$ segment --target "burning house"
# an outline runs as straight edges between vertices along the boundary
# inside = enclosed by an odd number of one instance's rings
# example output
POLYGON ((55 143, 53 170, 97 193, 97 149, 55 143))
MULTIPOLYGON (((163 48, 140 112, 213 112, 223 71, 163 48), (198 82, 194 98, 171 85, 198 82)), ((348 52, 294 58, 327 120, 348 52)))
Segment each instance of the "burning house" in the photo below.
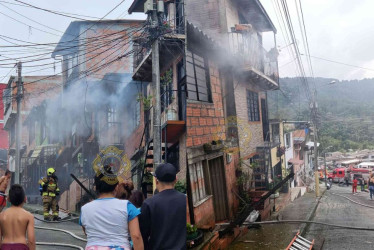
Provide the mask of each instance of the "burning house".
MULTIPOLYGON (((30 158, 34 159, 38 158, 42 148, 37 148, 37 146, 48 144, 49 133, 54 131, 49 131, 45 122, 38 117, 33 115, 36 108, 48 99, 52 98, 61 92, 61 76, 22 76, 23 86, 23 97, 20 108, 21 112, 21 116, 20 116, 23 126, 21 137, 21 150, 20 154, 21 158, 20 175, 21 183, 24 184, 32 185, 30 181, 35 181, 34 186, 34 190, 41 173, 42 172, 35 172, 38 177, 34 176, 34 179, 29 179, 32 177, 26 174, 32 170, 28 168, 35 162, 30 158), (34 121, 34 123, 31 128, 26 125, 31 116, 34 121)), ((16 125, 17 105, 15 96, 17 91, 15 87, 18 80, 16 76, 11 76, 3 93, 4 109, 4 129, 9 132, 8 170, 15 172, 15 157, 16 151, 15 147, 16 141, 16 125)), ((37 171, 43 171, 40 164, 37 171)), ((33 193, 28 192, 28 196, 32 197, 33 193)))
MULTIPOLYGON (((166 84, 161 84, 163 107, 163 141, 165 148, 165 160, 170 153, 174 154, 172 147, 179 149, 174 153, 178 154, 181 179, 186 176, 188 195, 188 220, 200 228, 213 228, 216 222, 228 220, 236 214, 239 201, 237 195, 237 175, 243 173, 248 176, 247 189, 267 190, 269 181, 274 177, 274 168, 281 174, 285 167, 280 148, 283 142, 282 128, 279 123, 269 124, 266 92, 278 88, 278 71, 275 38, 276 29, 259 1, 255 0, 247 1, 236 0, 230 1, 165 1, 164 23, 166 27, 166 31, 160 42, 160 59, 161 77, 171 72, 171 77, 166 84), (264 47, 265 33, 272 38, 272 44, 267 51, 264 47), (253 170, 257 173, 258 177, 253 174, 253 170), (170 112, 177 114, 168 116, 170 112), (252 164, 257 163, 257 168, 252 164)), ((140 43, 138 47, 139 59, 135 62, 134 79, 140 81, 151 81, 152 58, 149 46, 144 46, 140 43)), ((144 0, 135 0, 128 12, 144 12, 144 0)), ((151 95, 152 88, 147 91, 151 95)))
MULTIPOLYGON (((137 159, 132 157, 140 145, 144 122, 141 112, 143 108, 141 103, 137 100, 138 96, 147 84, 134 82, 132 78, 132 39, 136 36, 142 36, 140 32, 144 21, 128 20, 107 20, 105 21, 92 21, 72 22, 69 26, 52 53, 52 57, 62 59, 62 82, 59 95, 33 108, 30 114, 24 122, 24 126, 30 131, 42 131, 49 139, 41 138, 39 133, 30 133, 29 140, 34 150, 28 153, 27 163, 30 167, 24 179, 25 186, 30 179, 34 190, 38 179, 45 174, 45 167, 54 167, 57 172, 61 194, 59 203, 61 208, 73 211, 79 209, 85 197, 85 193, 69 175, 74 174, 88 188, 92 188, 94 173, 92 163, 100 152, 108 146, 113 146, 121 151, 128 159, 133 158, 135 163, 137 159)), ((123 178, 131 178, 130 168, 123 173, 123 178)))

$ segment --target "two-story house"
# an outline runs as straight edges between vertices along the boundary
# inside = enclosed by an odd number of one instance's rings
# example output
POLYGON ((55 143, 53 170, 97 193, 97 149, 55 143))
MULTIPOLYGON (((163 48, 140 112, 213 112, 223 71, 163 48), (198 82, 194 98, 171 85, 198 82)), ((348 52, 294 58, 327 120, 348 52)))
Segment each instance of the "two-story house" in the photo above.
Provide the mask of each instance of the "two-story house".
MULTIPOLYGON (((21 112, 20 116, 22 124, 23 124, 29 115, 32 109, 40 104, 45 100, 51 98, 61 91, 61 76, 23 76, 22 78, 23 86, 22 99, 20 108, 21 112)), ((9 79, 7 86, 3 93, 4 111, 4 129, 8 131, 9 135, 9 147, 8 154, 9 170, 15 172, 16 142, 16 127, 17 105, 16 99, 17 91, 17 85, 18 77, 12 76, 9 79)), ((29 146, 29 129, 22 129, 21 134, 21 151, 20 180, 24 179, 22 175, 24 170, 27 166, 26 162, 29 155, 33 153, 34 148, 29 146)), ((40 144, 42 144, 46 138, 46 129, 40 131, 40 144)))
MULTIPOLYGON (((263 33, 275 34, 276 30, 260 2, 256 0, 246 1, 235 0, 231 1, 202 1, 192 0, 190 1, 165 1, 165 21, 168 25, 160 44, 160 62, 161 76, 165 75, 171 67, 173 74, 172 87, 166 87, 172 97, 162 101, 168 110, 173 110, 178 113, 173 119, 169 119, 168 112, 164 112, 166 118, 163 121, 166 149, 178 144, 180 173, 186 173, 187 183, 189 210, 189 220, 202 228, 213 227, 216 222, 227 220, 235 214, 238 204, 236 178, 236 173, 239 163, 239 154, 246 164, 242 166, 246 172, 252 174, 251 166, 260 155, 257 148, 264 147, 276 150, 280 143, 265 146, 265 142, 271 141, 267 111, 266 91, 278 88, 277 55, 274 42, 271 50, 263 49, 263 33), (175 130, 179 133, 172 134, 175 130)), ((139 51, 142 52, 133 76, 135 80, 151 80, 152 58, 149 46, 139 46, 139 51)), ((129 10, 130 13, 144 11, 144 0, 135 0, 129 10)), ((261 166, 262 175, 273 166, 267 165, 261 166)), ((265 184, 265 178, 260 184, 265 184)))
MULTIPOLYGON (((72 22, 64 33, 52 54, 54 59, 61 59, 62 65, 63 91, 52 107, 47 118, 48 122, 55 124, 55 132, 58 136, 57 140, 61 146, 56 161, 56 170, 75 174, 88 188, 92 188, 94 173, 92 163, 100 152, 109 146, 114 146, 118 149, 123 151, 127 159, 132 159, 134 164, 138 164, 139 158, 133 157, 141 144, 141 140, 144 129, 144 119, 142 115, 143 105, 138 100, 147 83, 137 83, 132 79, 133 65, 133 43, 134 37, 142 37, 144 21, 132 20, 102 20, 100 21, 80 21, 72 22)), ((71 210, 80 209, 76 205, 85 193, 80 191, 80 187, 66 174, 65 184, 61 198, 61 206, 71 210)), ((121 172, 123 178, 131 178, 131 165, 126 165, 126 170, 121 172)))

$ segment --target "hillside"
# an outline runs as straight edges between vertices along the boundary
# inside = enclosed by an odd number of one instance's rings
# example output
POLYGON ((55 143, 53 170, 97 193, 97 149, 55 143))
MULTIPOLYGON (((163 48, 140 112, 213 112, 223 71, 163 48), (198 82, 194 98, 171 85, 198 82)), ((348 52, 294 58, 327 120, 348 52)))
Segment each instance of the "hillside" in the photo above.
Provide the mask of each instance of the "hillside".
MULTIPOLYGON (((315 84, 317 91, 317 100, 319 112, 319 134, 322 147, 333 146, 333 150, 345 150, 354 149, 374 148, 374 79, 369 79, 346 81, 338 81, 334 79, 324 78, 315 78, 315 84), (333 84, 328 84, 333 80, 337 82, 333 84)), ((269 100, 270 118, 280 118, 284 120, 310 120, 310 114, 309 103, 306 97, 305 90, 302 85, 300 78, 284 78, 280 80, 281 91, 273 91, 268 94, 269 100)), ((315 88, 312 79, 308 79, 311 89, 315 88)))

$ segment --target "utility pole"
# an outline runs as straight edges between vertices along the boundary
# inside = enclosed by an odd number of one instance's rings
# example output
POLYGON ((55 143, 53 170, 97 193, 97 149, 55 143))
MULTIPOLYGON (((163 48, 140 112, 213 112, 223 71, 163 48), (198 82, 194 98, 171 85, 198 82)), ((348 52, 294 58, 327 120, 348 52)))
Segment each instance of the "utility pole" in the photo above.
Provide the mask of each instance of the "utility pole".
POLYGON ((154 172, 161 163, 162 158, 161 154, 162 150, 161 133, 161 109, 160 86, 160 77, 159 54, 159 43, 158 34, 159 20, 157 6, 157 0, 154 0, 154 6, 155 6, 151 12, 152 18, 152 27, 151 31, 156 35, 155 40, 152 45, 152 84, 154 92, 153 115, 153 156, 154 172))
POLYGON ((312 108, 313 129, 314 137, 314 161, 313 161, 315 177, 315 191, 316 197, 319 197, 320 196, 319 189, 319 181, 318 162, 318 158, 317 139, 317 109, 316 94, 316 90, 313 95, 312 108))
POLYGON ((22 120, 21 117, 21 109, 22 91, 23 93, 22 84, 22 62, 18 62, 17 64, 18 68, 18 73, 17 90, 17 94, 16 98, 17 104, 17 108, 16 129, 16 158, 15 173, 15 177, 14 181, 16 185, 20 183, 20 169, 21 161, 20 157, 21 145, 21 136, 22 138, 21 132, 22 134, 21 127, 22 120))
POLYGON ((326 152, 324 152, 324 165, 325 179, 324 177, 325 181, 325 185, 327 188, 327 171, 326 156, 326 152))

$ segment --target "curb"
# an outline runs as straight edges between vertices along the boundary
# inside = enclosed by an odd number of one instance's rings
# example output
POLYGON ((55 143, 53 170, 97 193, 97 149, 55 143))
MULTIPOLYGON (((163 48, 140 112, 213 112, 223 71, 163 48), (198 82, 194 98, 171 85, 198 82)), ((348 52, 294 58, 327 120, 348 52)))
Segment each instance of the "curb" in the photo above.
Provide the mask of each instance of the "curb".
MULTIPOLYGON (((318 200, 311 211, 309 213, 307 216, 307 221, 311 221, 314 216, 320 202, 320 201, 324 194, 327 190, 326 188, 318 198, 317 198, 318 200)), ((308 223, 303 223, 299 229, 301 237, 302 235, 303 237, 310 226, 310 224, 308 223)))

